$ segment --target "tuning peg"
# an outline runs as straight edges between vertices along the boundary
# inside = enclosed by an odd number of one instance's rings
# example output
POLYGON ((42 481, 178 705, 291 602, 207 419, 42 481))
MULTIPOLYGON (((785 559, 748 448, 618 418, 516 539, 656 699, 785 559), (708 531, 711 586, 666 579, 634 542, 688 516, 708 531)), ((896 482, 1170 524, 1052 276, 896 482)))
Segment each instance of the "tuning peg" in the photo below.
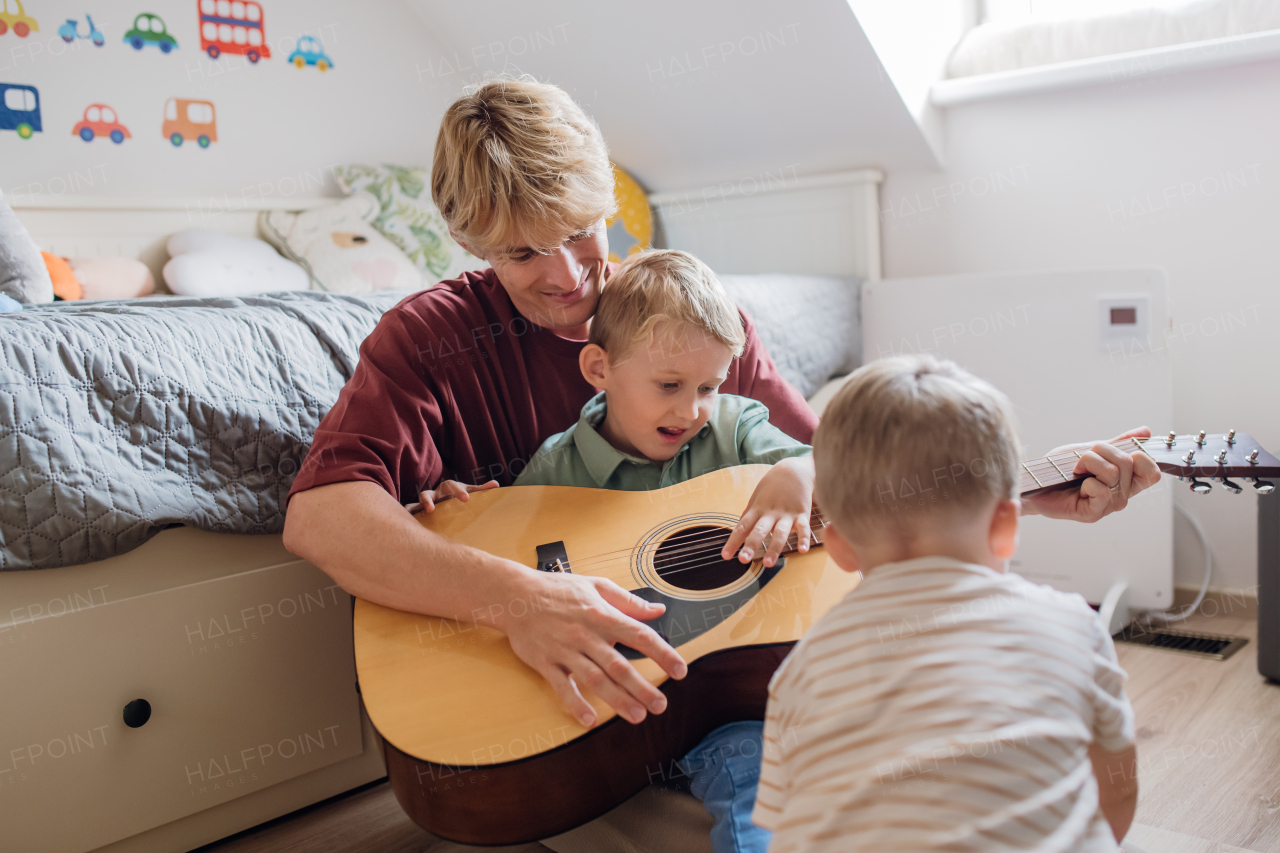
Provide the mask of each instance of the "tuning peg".
POLYGON ((1248 463, 1256 465, 1258 463, 1259 449, 1254 449, 1247 458, 1248 463))
POLYGON ((1258 494, 1263 495, 1271 494, 1276 488, 1272 482, 1256 478, 1252 478, 1252 482, 1255 489, 1258 494))
POLYGON ((1203 446, 1206 436, 1206 432, 1203 430, 1201 430, 1196 440, 1197 445, 1203 446))
POLYGON ((1225 466, 1227 455, 1227 451, 1224 449, 1219 452, 1215 458, 1219 465, 1225 466))
POLYGON ((1189 487, 1195 494, 1207 494, 1211 492, 1212 488, 1211 483, 1191 477, 1189 487))
POLYGON ((1228 479, 1222 478, 1221 483, 1223 488, 1234 494, 1240 494, 1244 489, 1238 484, 1228 479))
POLYGON ((1236 431, 1232 428, 1224 437, 1228 445, 1234 445, 1235 441, 1235 437, 1236 431))
POLYGON ((1176 434, 1174 431, 1170 431, 1165 439, 1166 447, 1172 447, 1176 442, 1176 434))
POLYGON ((1186 453, 1181 459, 1188 465, 1194 464, 1195 455, 1195 451, 1191 450, 1186 453))

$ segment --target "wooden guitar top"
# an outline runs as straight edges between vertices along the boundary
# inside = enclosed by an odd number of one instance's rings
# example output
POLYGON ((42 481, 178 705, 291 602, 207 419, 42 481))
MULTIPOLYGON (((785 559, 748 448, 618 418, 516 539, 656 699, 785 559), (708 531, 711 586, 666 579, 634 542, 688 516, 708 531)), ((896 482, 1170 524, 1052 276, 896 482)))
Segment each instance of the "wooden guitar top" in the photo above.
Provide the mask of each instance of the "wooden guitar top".
MULTIPOLYGON (((555 749, 587 731, 562 709, 549 684, 515 655, 503 633, 465 620, 443 619, 400 611, 356 599, 354 632, 355 652, 360 689, 373 724, 384 739, 408 755, 437 764, 471 766, 503 764, 555 749)), ((646 493, 549 486, 508 487, 472 494, 467 503, 451 499, 419 519, 436 533, 535 568, 537 546, 562 540, 572 572, 608 577, 627 590, 647 585, 636 569, 638 546, 656 530, 674 522, 732 527, 768 465, 750 465, 713 472, 679 485, 646 493)), ((726 648, 794 641, 858 583, 858 576, 841 571, 819 546, 805 555, 793 554, 754 599, 701 635, 675 648, 688 663, 726 648)), ((644 678, 659 685, 668 678, 651 660, 633 661, 644 678)), ((538 601, 514 600, 491 603, 517 616, 541 606, 538 601)), ((617 715, 596 696, 583 691, 598 713, 597 728, 617 715)), ((710 593, 693 593, 690 597, 706 596, 708 609, 718 605, 710 593)))

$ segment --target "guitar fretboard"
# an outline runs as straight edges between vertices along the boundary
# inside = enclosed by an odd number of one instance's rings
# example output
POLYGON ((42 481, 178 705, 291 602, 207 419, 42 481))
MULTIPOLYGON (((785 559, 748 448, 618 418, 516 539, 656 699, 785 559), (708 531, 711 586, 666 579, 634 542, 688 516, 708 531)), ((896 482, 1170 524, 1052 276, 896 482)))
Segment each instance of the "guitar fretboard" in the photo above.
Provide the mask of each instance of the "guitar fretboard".
MULTIPOLYGON (((1058 486, 1086 478, 1089 474, 1075 474, 1075 466, 1086 451, 1072 451, 1028 460, 1020 464, 1021 480, 1019 489, 1020 495, 1058 486)), ((1135 438, 1125 438, 1107 442, 1113 447, 1127 453, 1143 450, 1142 442, 1135 438)))

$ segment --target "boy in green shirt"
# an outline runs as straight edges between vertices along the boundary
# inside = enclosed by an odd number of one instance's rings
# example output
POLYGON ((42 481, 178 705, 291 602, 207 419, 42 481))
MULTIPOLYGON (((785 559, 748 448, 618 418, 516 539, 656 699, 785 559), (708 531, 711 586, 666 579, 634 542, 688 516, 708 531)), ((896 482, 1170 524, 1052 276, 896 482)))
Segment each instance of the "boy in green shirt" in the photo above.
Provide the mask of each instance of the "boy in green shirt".
MULTIPOLYGON (((801 552, 808 549, 814 469, 794 462, 812 451, 770 424, 767 407, 746 397, 717 394, 734 358, 741 354, 746 339, 737 307, 709 268, 691 255, 677 251, 651 251, 631 255, 610 278, 603 291, 579 364, 584 377, 601 392, 585 405, 577 424, 545 441, 513 485, 560 485, 625 490, 649 490, 667 487, 722 468, 759 462, 776 466, 758 486, 751 502, 752 515, 773 538, 762 559, 771 567, 791 531, 797 534, 801 552)), ((715 819, 711 840, 714 853, 764 853, 771 834, 750 822, 762 754, 761 722, 747 721, 722 726, 711 733, 680 762, 695 794, 715 819)), ((438 501, 482 488, 446 481, 423 503, 429 512, 438 501)), ((754 556, 750 547, 743 547, 738 558, 748 563, 754 556)))

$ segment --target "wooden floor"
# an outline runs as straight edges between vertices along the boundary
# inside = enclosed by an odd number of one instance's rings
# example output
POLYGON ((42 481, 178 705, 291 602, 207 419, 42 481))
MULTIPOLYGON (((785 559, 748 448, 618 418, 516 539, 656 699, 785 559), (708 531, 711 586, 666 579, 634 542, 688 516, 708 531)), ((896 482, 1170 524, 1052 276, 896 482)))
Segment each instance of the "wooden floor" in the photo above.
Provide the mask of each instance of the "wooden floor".
MULTIPOLYGON (((1250 644, 1227 661, 1221 662, 1119 643, 1117 655, 1130 676, 1128 692, 1136 710, 1138 742, 1139 806, 1129 840, 1149 853, 1233 853, 1238 850, 1280 853, 1280 685, 1267 683, 1256 670, 1256 623, 1249 609, 1212 599, 1182 625, 1191 629, 1250 637, 1250 644)), ((427 837, 403 815, 386 783, 379 783, 287 816, 202 849, 200 853, 420 853, 428 844, 427 837)))

